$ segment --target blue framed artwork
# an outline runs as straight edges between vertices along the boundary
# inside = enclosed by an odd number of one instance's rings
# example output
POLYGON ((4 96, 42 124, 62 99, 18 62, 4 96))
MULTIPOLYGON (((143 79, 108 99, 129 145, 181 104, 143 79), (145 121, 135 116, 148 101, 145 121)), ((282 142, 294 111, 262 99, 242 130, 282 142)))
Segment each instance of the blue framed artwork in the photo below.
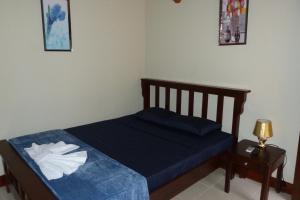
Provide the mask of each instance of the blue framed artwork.
POLYGON ((70 4, 69 0, 41 0, 42 13, 43 29, 44 43, 44 47, 45 51, 71 51, 72 47, 71 31, 70 8, 70 4))

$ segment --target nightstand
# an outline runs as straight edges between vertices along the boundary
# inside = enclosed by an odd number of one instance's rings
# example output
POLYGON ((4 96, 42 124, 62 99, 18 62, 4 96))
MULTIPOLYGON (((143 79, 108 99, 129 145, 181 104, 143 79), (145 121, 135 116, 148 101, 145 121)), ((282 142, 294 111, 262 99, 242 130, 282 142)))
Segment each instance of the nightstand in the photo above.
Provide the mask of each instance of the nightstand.
POLYGON ((232 169, 241 169, 244 171, 254 171, 262 176, 262 183, 260 200, 267 200, 268 198, 270 183, 270 178, 272 173, 277 169, 277 176, 276 191, 280 192, 281 188, 283 168, 284 166, 285 150, 272 146, 266 146, 266 148, 260 151, 256 154, 251 154, 246 152, 246 150, 249 146, 253 146, 253 147, 257 146, 257 142, 255 142, 248 140, 243 140, 238 143, 236 147, 233 151, 229 153, 229 160, 226 167, 225 192, 229 193, 230 187, 230 182, 232 175, 232 169))

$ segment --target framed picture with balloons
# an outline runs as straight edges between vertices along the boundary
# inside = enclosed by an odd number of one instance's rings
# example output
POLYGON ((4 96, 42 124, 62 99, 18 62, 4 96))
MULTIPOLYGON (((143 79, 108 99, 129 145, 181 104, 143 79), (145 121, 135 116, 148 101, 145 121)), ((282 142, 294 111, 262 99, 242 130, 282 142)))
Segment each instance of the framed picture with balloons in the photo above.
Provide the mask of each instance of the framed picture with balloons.
POLYGON ((71 29, 70 10, 70 4, 69 0, 41 0, 42 14, 43 29, 44 43, 44 51, 71 51, 72 47, 71 29))
POLYGON ((249 0, 220 0, 220 4, 219 25, 219 45, 241 45, 246 44, 247 40, 247 28, 248 16, 249 0))

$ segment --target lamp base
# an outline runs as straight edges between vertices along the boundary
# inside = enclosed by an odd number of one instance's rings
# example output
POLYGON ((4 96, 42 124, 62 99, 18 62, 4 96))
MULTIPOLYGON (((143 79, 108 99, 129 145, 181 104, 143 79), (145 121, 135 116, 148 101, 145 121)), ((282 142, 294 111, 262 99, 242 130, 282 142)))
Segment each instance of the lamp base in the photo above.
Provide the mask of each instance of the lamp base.
POLYGON ((262 138, 259 138, 259 143, 258 144, 259 148, 263 149, 267 146, 265 144, 267 140, 262 138))

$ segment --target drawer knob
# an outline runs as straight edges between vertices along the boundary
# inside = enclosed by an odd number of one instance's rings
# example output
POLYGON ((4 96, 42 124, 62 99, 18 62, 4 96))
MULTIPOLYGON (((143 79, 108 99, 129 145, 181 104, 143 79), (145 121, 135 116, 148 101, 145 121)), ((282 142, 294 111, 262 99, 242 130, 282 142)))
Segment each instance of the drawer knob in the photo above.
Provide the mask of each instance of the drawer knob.
POLYGON ((247 166, 248 164, 248 162, 245 162, 244 165, 247 166))

